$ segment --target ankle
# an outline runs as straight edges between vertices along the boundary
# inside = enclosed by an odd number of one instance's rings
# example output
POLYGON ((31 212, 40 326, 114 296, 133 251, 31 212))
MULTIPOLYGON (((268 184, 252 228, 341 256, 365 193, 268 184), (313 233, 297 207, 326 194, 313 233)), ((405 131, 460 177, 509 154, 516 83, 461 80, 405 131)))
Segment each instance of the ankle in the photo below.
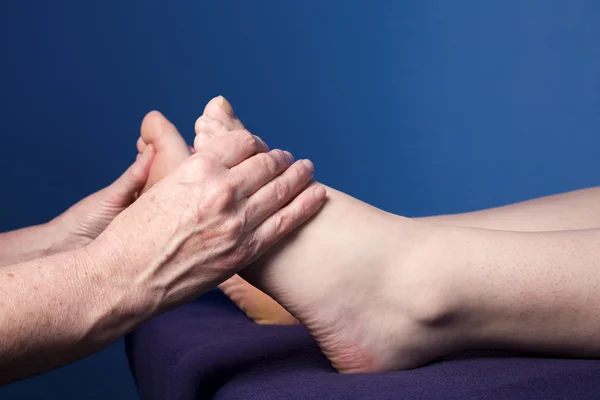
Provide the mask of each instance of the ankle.
POLYGON ((389 281, 396 284, 395 295, 403 298, 397 300, 397 304, 403 304, 406 308, 404 312, 420 327, 431 332, 442 331, 449 337, 464 337, 468 330, 466 326, 466 310, 464 306, 462 273, 458 257, 462 252, 455 247, 456 242, 454 228, 408 219, 403 219, 401 229, 405 237, 410 231, 411 239, 408 243, 410 248, 399 249, 403 254, 397 253, 400 263, 395 265, 389 281), (398 291, 397 282, 401 282, 402 289, 398 291))

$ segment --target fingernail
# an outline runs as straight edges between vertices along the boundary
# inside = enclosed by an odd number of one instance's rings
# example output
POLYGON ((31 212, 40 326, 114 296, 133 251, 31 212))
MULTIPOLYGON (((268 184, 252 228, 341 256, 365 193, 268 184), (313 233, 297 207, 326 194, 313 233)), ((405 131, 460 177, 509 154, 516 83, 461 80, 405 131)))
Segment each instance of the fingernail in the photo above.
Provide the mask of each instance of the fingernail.
POLYGON ((143 163, 144 163, 148 160, 151 155, 153 151, 153 145, 151 144, 149 144, 145 149, 140 159, 138 160, 143 163))
POLYGON ((313 168, 314 170, 314 165, 310 160, 306 159, 302 160, 302 161, 308 168, 312 170, 313 168))
POLYGON ((313 191, 315 198, 319 201, 320 201, 324 199, 326 195, 326 192, 324 188, 320 186, 319 186, 313 191))
POLYGON ((228 101, 228 100, 223 97, 224 96, 219 96, 219 100, 218 105, 227 113, 231 115, 233 115, 233 109, 231 105, 228 101))
POLYGON ((259 145, 264 146, 264 147, 268 153, 269 150, 269 146, 259 137, 255 135, 253 135, 255 139, 259 145))
POLYGON ((284 151, 284 152, 290 161, 294 161, 294 156, 288 151, 284 151))

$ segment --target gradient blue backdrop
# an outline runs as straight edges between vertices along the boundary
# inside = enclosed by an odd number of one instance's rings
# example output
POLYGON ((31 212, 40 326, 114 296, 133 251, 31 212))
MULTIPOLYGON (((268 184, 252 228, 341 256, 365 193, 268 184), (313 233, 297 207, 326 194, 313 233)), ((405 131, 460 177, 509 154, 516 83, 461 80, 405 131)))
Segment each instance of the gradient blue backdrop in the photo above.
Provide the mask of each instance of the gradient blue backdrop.
MULTIPOLYGON (((600 2, 596 1, 333 1, 101 1, 11 1, 0 4, 0 115, 2 142, 0 149, 1 192, 0 231, 47 221, 81 198, 111 182, 133 161, 140 120, 148 110, 158 109, 171 119, 191 142, 194 122, 211 96, 225 94, 249 128, 273 146, 289 149, 298 157, 310 157, 316 164, 318 179, 384 209, 410 216, 465 211, 600 184, 600 2)), ((0 398, 21 399, 45 398, 128 399, 136 396, 123 353, 121 342, 93 357, 51 373, 0 389, 0 398)))

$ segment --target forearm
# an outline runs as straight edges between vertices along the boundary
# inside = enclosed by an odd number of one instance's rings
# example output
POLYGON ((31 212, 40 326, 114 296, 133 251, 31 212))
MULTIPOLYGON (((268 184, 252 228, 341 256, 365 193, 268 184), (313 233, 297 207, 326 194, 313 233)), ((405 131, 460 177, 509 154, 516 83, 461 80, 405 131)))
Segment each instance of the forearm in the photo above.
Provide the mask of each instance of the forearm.
POLYGON ((108 258, 100 255, 93 256, 85 248, 2 268, 0 275, 0 385, 43 372, 71 362, 97 351, 126 333, 148 316, 130 297, 131 287, 126 287, 108 258))
POLYGON ((600 357, 600 290, 600 229, 577 231, 534 233, 522 233, 453 228, 446 250, 447 261, 455 264, 455 282, 460 282, 456 289, 461 295, 460 315, 467 323, 465 333, 477 347, 512 349, 580 357, 600 357))
POLYGON ((416 218, 428 222, 450 225, 512 231, 552 231, 600 228, 600 186, 531 200, 501 207, 461 214, 416 218))
POLYGON ((34 226, 3 233, 0 233, 0 267, 27 261, 42 257, 48 256, 63 251, 60 244, 62 238, 54 222, 34 226))

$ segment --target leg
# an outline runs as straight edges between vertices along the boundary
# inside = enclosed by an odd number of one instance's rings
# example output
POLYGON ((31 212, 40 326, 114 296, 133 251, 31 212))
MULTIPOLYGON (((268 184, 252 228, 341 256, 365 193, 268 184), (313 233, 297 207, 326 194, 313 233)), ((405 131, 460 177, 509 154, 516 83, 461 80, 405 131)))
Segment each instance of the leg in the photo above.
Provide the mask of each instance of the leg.
MULTIPOLYGON (((560 246, 573 232, 534 234, 490 231, 442 226, 390 215, 332 189, 328 189, 328 202, 316 217, 243 272, 249 281, 268 292, 307 326, 335 367, 344 372, 380 371, 414 367, 440 356, 460 349, 498 344, 504 347, 536 349, 533 338, 538 334, 549 334, 544 329, 554 313, 569 316, 562 308, 573 307, 555 303, 544 304, 531 296, 538 290, 547 292, 550 285, 529 279, 547 269, 560 258, 560 266, 578 269, 562 255, 565 247, 560 246), (536 260, 522 276, 528 279, 526 285, 515 285, 506 275, 512 265, 524 265, 523 258, 536 260), (521 307, 502 293, 514 293, 513 287, 518 287, 529 296, 521 307), (539 311, 545 314, 540 325, 525 319, 539 311), (551 246, 555 253, 543 260, 537 249, 551 246), (495 279, 498 268, 504 268, 504 279, 495 279), (471 254, 469 246, 474 243, 480 254, 471 254), (512 339, 506 328, 518 334, 512 339), (462 276, 461 271, 470 271, 472 276, 462 276), (520 255, 511 258, 511 251, 520 255)), ((553 331, 539 350, 561 349, 568 351, 582 347, 598 326, 588 323, 583 336, 563 319, 552 324, 553 331)), ((590 299, 580 295, 576 302, 584 311, 577 322, 586 325, 586 319, 595 316, 584 301, 590 299)), ((563 287, 565 297, 579 294, 575 287, 563 287)), ((557 273, 549 280, 558 285, 564 277, 557 273)), ((588 259, 581 273, 594 266, 593 259, 588 259)), ((579 279, 577 287, 585 290, 587 280, 579 279)), ((589 237, 587 247, 593 249, 595 237, 589 237)), ((571 240, 572 249, 577 246, 577 240, 571 240)))
POLYGON ((462 214, 419 218, 424 221, 449 225, 513 231, 554 231, 596 228, 600 227, 600 187, 594 187, 541 198, 501 207, 462 214))
POLYGON ((315 336, 334 365, 341 371, 351 372, 389 370, 416 366, 449 352, 465 348, 486 346, 535 350, 573 355, 594 355, 593 336, 597 331, 595 313, 597 300, 589 297, 593 291, 584 289, 597 284, 593 279, 594 258, 582 260, 573 250, 580 249, 593 256, 598 232, 526 233, 498 232, 434 225, 390 215, 330 189, 329 202, 317 217, 245 271, 249 279, 272 294, 304 322, 315 336), (524 265, 523 258, 533 260, 526 269, 514 271, 514 265, 524 265), (568 301, 541 301, 538 292, 544 300, 557 294, 568 301), (564 280, 574 272, 579 272, 573 281, 564 280))
POLYGON ((443 234, 444 239, 440 254, 449 254, 444 258, 453 264, 454 279, 462 284, 456 299, 456 317, 461 319, 474 346, 522 350, 569 357, 600 358, 600 344, 597 339, 600 329, 600 295, 597 289, 600 285, 600 229, 548 232, 510 232, 454 227, 445 227, 443 234))
POLYGON ((413 221, 368 209, 358 202, 349 201, 328 188, 328 193, 333 199, 317 217, 243 273, 250 282, 271 295, 306 325, 334 366, 342 372, 375 372, 417 367, 441 356, 457 351, 478 348, 510 349, 573 357, 600 357, 600 346, 596 339, 600 331, 600 296, 597 289, 600 285, 600 229, 534 233, 524 233, 453 227, 413 221), (326 231, 343 232, 342 236, 325 235, 326 231), (312 236, 322 239, 312 243, 312 236), (335 229, 327 225, 336 222, 335 229))
MULTIPOLYGON (((431 340, 404 345, 406 356, 399 361, 397 356, 382 360, 389 352, 389 335, 400 329, 412 337, 421 339, 431 336, 425 322, 436 313, 437 287, 443 284, 441 269, 437 281, 426 282, 417 274, 407 272, 408 259, 431 258, 428 254, 420 252, 428 238, 428 225, 386 213, 328 187, 328 200, 317 216, 244 271, 242 275, 259 288, 264 289, 307 326, 335 367, 346 372, 390 369, 413 366, 440 355, 440 349, 448 350, 444 344, 445 339, 435 338, 439 343, 434 346, 431 340), (402 322, 397 324, 395 320, 381 321, 379 309, 388 314, 389 298, 377 295, 387 284, 390 271, 405 271, 403 297, 398 312, 402 322), (422 285, 429 289, 415 294, 415 288, 422 285), (364 327, 378 327, 368 330, 364 327)), ((204 135, 218 134, 219 129, 240 128, 240 124, 229 107, 212 107, 213 101, 205 108, 205 115, 198 120, 196 146, 201 145, 204 135), (214 124, 217 118, 222 124, 214 124)))
MULTIPOLYGON (((463 214, 421 218, 416 220, 441 224, 504 230, 525 231, 582 229, 600 226, 600 188, 591 188, 528 201, 503 207, 463 214)), ((220 287, 251 318, 262 323, 287 323, 296 321, 283 308, 275 306, 267 295, 263 295, 240 278, 223 283, 220 287)), ((217 135, 220 130, 243 129, 243 125, 235 116, 229 103, 221 97, 209 102, 202 117, 197 121, 196 132, 209 131, 217 135), (220 125, 214 121, 221 121, 220 125)))

